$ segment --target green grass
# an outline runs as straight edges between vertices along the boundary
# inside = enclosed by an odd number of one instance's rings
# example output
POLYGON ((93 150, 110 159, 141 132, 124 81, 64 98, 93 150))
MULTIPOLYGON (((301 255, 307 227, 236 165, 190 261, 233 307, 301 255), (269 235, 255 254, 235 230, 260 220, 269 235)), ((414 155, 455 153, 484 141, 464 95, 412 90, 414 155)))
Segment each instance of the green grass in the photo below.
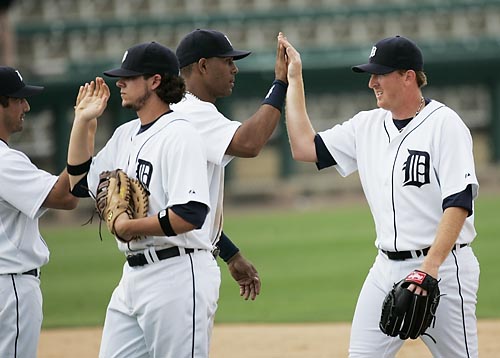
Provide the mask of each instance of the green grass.
MULTIPOLYGON (((256 301, 245 301, 239 297, 238 287, 229 275, 224 263, 220 261, 222 279, 217 322, 301 322, 350 321, 360 287, 375 255, 373 223, 366 204, 335 207, 333 200, 331 208, 311 211, 284 210, 259 214, 232 214, 228 211, 225 218, 225 232, 238 243, 244 253, 257 267, 262 279, 262 292, 256 301)), ((66 228, 42 227, 42 232, 51 249, 51 262, 43 268, 42 287, 44 298, 44 327, 102 325, 108 300, 120 277, 124 256, 116 249, 116 245, 103 226, 104 241, 100 242, 96 225, 66 228)), ((497 308, 500 296, 496 288, 500 247, 500 223, 498 219, 500 196, 481 196, 476 205, 476 225, 478 236, 473 246, 481 265, 481 280, 477 312, 479 318, 499 318, 500 314, 497 308)))

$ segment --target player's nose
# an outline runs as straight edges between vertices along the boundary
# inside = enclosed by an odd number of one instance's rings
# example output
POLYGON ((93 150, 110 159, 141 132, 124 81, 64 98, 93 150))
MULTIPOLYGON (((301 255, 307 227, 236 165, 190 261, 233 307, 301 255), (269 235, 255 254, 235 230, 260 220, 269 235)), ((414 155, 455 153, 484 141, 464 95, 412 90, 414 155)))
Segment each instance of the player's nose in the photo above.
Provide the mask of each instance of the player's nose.
POLYGON ((24 111, 25 113, 30 111, 30 107, 29 103, 26 98, 23 98, 24 111))
POLYGON ((378 84, 378 76, 374 74, 371 74, 368 84, 368 87, 371 89, 375 88, 378 84))

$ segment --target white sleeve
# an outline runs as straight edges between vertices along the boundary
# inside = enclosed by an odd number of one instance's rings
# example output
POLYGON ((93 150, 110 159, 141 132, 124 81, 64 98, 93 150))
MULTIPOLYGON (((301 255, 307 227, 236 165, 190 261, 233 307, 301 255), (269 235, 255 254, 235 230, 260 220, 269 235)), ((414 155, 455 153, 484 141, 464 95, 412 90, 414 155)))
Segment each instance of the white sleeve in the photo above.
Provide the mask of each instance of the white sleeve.
POLYGON ((5 153, 2 157, 2 165, 4 169, 0 173, 0 197, 7 201, 11 205, 30 218, 34 219, 40 216, 46 209, 40 210, 43 203, 57 181, 58 177, 36 167, 23 152, 12 150, 5 153))
POLYGON ((191 201, 203 203, 210 207, 209 200, 209 192, 207 174, 207 166, 206 151, 202 144, 201 136, 189 122, 181 120, 171 123, 169 130, 172 130, 172 140, 168 142, 168 147, 164 148, 165 155, 162 158, 162 168, 166 168, 167 173, 162 173, 162 177, 164 189, 168 196, 168 201, 167 206, 170 207, 174 205, 185 204, 191 201))
POLYGON ((435 139, 439 141, 436 146, 439 150, 438 155, 438 159, 435 170, 440 182, 442 197, 444 199, 451 195, 458 193, 464 190, 468 185, 472 185, 472 189, 473 199, 477 197, 479 185, 476 175, 473 154, 473 146, 472 137, 469 130, 458 115, 451 110, 441 125, 439 136, 435 139))
POLYGON ((336 125, 332 128, 322 132, 318 133, 323 141, 328 150, 336 162, 335 168, 344 178, 357 170, 356 150, 355 127, 353 119, 352 119, 341 124, 336 125))
POLYGON ((241 122, 230 120, 216 110, 206 110, 203 112, 193 114, 202 117, 204 120, 190 120, 201 135, 206 145, 207 155, 207 160, 215 164, 224 166, 229 163, 233 156, 224 155, 230 144, 237 129, 241 126, 241 122))

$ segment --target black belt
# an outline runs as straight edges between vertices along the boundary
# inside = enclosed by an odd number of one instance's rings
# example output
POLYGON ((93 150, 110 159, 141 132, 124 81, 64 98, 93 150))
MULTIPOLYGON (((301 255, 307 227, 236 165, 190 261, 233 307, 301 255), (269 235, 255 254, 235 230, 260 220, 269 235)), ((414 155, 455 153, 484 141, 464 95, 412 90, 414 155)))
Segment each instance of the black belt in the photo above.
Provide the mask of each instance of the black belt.
MULTIPOLYGON (((156 254, 159 260, 162 260, 174 257, 180 256, 180 252, 179 247, 174 246, 169 248, 156 251, 156 254)), ((142 266, 148 264, 148 260, 146 258, 145 254, 140 254, 128 255, 127 258, 128 263, 130 267, 138 266, 142 266)), ((186 248, 185 251, 187 253, 193 253, 196 249, 186 248)))
POLYGON ((34 269, 27 271, 21 274, 26 275, 31 275, 37 277, 39 276, 39 272, 38 269, 34 269))
MULTIPOLYGON (((391 251, 381 250, 381 251, 387 255, 390 260, 404 260, 416 257, 425 256, 426 256, 430 248, 431 247, 428 247, 421 250, 405 251, 389 252, 391 251)), ((462 248, 469 245, 470 244, 465 243, 457 246, 460 247, 458 248, 462 248)), ((452 251, 456 249, 457 245, 454 245, 452 249, 452 251)))

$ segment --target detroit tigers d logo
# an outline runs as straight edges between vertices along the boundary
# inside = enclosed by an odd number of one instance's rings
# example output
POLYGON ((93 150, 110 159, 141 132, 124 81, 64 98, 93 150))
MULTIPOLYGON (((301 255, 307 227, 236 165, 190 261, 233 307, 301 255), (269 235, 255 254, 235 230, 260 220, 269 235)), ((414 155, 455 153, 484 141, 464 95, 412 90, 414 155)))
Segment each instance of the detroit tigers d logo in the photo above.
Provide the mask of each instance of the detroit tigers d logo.
POLYGON ((429 153, 421 151, 411 150, 408 149, 409 155, 406 161, 403 166, 403 169, 405 173, 405 177, 404 181, 403 186, 407 186, 411 185, 415 186, 419 188, 424 185, 430 183, 430 157, 429 153))
POLYGON ((149 185, 152 177, 153 167, 151 163, 147 161, 138 158, 138 162, 136 170, 136 176, 139 181, 149 190, 149 185))

